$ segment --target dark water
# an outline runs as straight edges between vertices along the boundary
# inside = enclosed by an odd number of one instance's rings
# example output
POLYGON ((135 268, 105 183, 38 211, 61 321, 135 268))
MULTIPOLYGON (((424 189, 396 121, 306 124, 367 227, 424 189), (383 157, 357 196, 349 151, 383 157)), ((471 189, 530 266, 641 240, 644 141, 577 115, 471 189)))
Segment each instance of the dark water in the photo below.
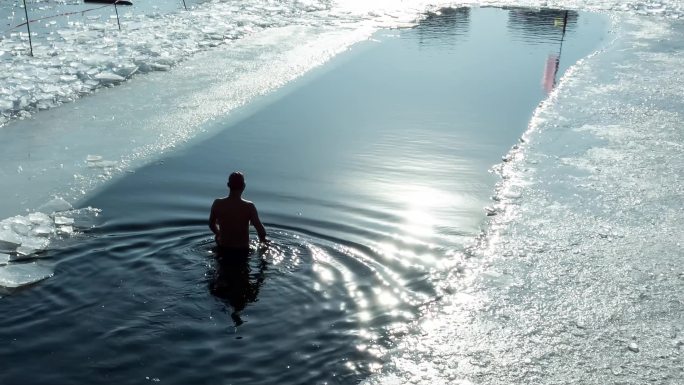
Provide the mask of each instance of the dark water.
MULTIPOLYGON (((54 278, 0 300, 0 384, 141 383, 145 381, 182 384, 251 383, 355 383, 381 366, 380 355, 408 330, 407 323, 421 316, 422 305, 439 299, 439 279, 452 267, 457 252, 480 231, 496 179, 487 172, 518 139, 538 103, 547 95, 541 83, 548 55, 557 55, 563 38, 559 73, 598 46, 605 33, 606 20, 593 14, 573 14, 564 36, 550 33, 546 17, 513 17, 514 10, 484 9, 453 10, 430 16, 415 29, 379 32, 374 40, 360 45, 242 114, 214 122, 225 127, 220 134, 193 144, 106 187, 84 204, 102 208, 101 225, 49 254, 57 264, 54 278), (255 201, 273 242, 268 249, 256 249, 247 263, 219 267, 212 257, 212 239, 206 223, 212 199, 225 194, 225 177, 236 168, 247 174, 246 198, 255 201)), ((548 17, 563 18, 566 13, 554 10, 548 17)))

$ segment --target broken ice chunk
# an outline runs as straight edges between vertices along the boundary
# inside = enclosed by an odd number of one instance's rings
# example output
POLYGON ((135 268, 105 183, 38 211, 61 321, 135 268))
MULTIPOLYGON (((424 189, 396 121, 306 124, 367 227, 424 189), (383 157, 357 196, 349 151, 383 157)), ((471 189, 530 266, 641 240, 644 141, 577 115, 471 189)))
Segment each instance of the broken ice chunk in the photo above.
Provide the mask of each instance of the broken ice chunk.
POLYGON ((89 25, 89 26, 91 30, 100 31, 104 31, 106 28, 105 24, 99 23, 93 23, 89 25))
POLYGON ((503 193, 503 197, 510 199, 517 199, 521 197, 521 193, 520 192, 510 191, 510 190, 503 193))
POLYGON ((125 80, 125 78, 116 74, 109 72, 102 72, 95 75, 94 78, 104 84, 115 83, 117 83, 125 80))
POLYGON ((170 66, 165 64, 155 63, 150 63, 149 66, 152 69, 158 71, 168 71, 170 68, 170 66))
POLYGON ((52 227, 43 225, 42 225, 35 227, 33 230, 33 234, 37 236, 44 237, 46 237, 52 234, 53 230, 52 231, 52 227))
POLYGON ((30 226, 33 224, 32 223, 27 217, 23 216, 16 216, 11 218, 10 218, 7 220, 11 223, 24 224, 22 225, 30 226))
POLYGON ((14 108, 14 101, 5 99, 0 99, 0 111, 5 110, 13 110, 14 108))
POLYGON ((139 68, 138 66, 132 63, 126 63, 117 67, 114 71, 117 75, 127 78, 131 76, 137 72, 139 68))
POLYGON ((60 226, 57 230, 58 233, 64 235, 69 235, 73 234, 74 230, 73 231, 73 226, 69 225, 64 225, 66 226, 60 226))
POLYGON ((49 239, 43 238, 27 238, 20 246, 16 248, 16 255, 12 259, 14 260, 31 258, 35 258, 37 256, 35 254, 46 249, 49 244, 49 239))
POLYGON ((10 255, 8 254, 0 253, 0 266, 6 265, 10 260, 10 255))
POLYGON ((21 264, 11 264, 0 267, 0 287, 9 289, 13 289, 32 284, 50 277, 54 274, 52 269, 46 266, 37 264, 35 261, 31 263, 21 264))
POLYGON ((8 232, 0 232, 0 251, 5 253, 10 252, 14 252, 21 244, 17 238, 16 234, 8 232))
POLYGON ((74 223, 74 219, 72 218, 59 216, 55 216, 54 221, 56 225, 71 225, 74 223))
POLYGON ((40 225, 46 225, 50 223, 52 223, 52 221, 49 216, 41 212, 33 212, 28 215, 28 218, 32 223, 40 225))
POLYGON ((15 232, 20 235, 27 235, 30 231, 31 230, 30 226, 28 226, 22 223, 12 223, 10 227, 15 232))
POLYGON ((63 75, 61 76, 60 77, 60 81, 67 83, 76 81, 79 78, 75 75, 63 75))

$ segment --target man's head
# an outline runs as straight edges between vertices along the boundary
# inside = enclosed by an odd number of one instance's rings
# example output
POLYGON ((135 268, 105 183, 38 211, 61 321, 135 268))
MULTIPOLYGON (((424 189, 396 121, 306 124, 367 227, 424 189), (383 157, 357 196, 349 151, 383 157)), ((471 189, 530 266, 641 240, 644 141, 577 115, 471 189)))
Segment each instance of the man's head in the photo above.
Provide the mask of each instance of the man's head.
POLYGON ((236 172, 231 173, 228 179, 228 183, 227 184, 231 191, 242 191, 244 190, 246 185, 245 182, 244 178, 244 174, 238 171, 234 171, 236 172))

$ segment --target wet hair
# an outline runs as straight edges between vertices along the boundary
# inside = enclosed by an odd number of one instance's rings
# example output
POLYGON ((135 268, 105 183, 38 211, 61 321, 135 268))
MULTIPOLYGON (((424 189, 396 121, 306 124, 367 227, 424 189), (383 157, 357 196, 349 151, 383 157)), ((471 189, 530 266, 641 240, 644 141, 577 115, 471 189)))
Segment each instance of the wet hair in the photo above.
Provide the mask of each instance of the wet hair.
POLYGON ((227 182, 228 187, 232 190, 240 190, 244 189, 245 185, 244 174, 239 171, 234 171, 236 172, 231 173, 228 179, 228 184, 227 182))

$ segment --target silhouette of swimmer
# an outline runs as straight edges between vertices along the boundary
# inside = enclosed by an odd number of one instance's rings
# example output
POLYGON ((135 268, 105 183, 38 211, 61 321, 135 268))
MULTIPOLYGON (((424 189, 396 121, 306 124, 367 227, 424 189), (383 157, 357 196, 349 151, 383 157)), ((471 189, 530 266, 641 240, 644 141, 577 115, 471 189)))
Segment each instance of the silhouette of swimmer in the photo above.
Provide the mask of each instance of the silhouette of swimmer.
POLYGON ((249 251, 249 224, 251 223, 256 229, 260 242, 265 243, 267 242, 265 229, 259 218, 256 207, 252 202, 242 199, 242 194, 246 186, 244 176, 241 172, 237 171, 230 174, 228 181, 229 193, 228 197, 216 199, 212 204, 209 221, 209 226, 211 230, 215 235, 215 239, 219 248, 225 251, 249 251))
POLYGON ((216 269, 213 277, 209 283, 209 289, 212 295, 223 300, 228 305, 233 309, 231 317, 236 326, 240 326, 243 322, 239 313, 245 308, 248 303, 256 302, 260 288, 265 278, 265 272, 267 265, 265 258, 263 257, 264 249, 258 250, 259 255, 258 270, 257 274, 252 274, 252 268, 249 262, 250 250, 234 250, 226 251, 217 246, 216 249, 216 269))

